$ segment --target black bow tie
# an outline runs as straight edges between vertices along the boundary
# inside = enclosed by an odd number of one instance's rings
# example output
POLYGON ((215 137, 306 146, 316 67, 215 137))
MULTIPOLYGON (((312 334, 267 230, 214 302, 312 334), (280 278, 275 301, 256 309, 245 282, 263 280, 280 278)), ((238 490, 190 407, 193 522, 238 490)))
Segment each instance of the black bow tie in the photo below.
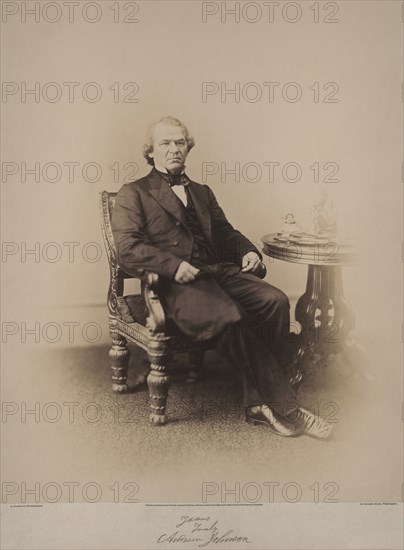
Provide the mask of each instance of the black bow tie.
POLYGON ((188 184, 190 182, 189 181, 188 177, 184 174, 174 175, 174 174, 159 172, 161 171, 156 170, 170 185, 171 186, 180 185, 184 186, 188 184))
POLYGON ((180 185, 180 186, 184 186, 188 184, 188 179, 185 174, 178 175, 168 174, 169 178, 169 182, 171 186, 180 185))

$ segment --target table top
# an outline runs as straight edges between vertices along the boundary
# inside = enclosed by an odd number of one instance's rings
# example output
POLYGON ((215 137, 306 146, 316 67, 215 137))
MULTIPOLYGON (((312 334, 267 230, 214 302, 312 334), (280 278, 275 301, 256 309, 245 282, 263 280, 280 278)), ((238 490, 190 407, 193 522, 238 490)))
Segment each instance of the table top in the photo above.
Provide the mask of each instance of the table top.
POLYGON ((337 266, 355 264, 356 248, 353 243, 344 243, 337 240, 317 240, 313 238, 313 241, 299 242, 299 238, 279 236, 277 233, 270 233, 261 238, 263 245, 262 252, 268 256, 288 262, 310 265, 337 266))

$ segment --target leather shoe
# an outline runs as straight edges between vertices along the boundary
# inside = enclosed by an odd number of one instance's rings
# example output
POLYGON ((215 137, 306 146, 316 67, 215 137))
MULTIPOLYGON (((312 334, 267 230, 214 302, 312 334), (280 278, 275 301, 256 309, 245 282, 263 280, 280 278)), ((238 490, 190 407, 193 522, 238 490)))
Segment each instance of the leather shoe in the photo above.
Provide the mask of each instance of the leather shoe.
POLYGON ((306 435, 318 439, 328 439, 331 435, 333 426, 319 416, 301 407, 300 407, 286 419, 292 423, 306 435))
POLYGON ((303 428, 298 423, 289 421, 278 416, 266 405, 259 406, 254 406, 246 408, 245 414, 247 423, 255 425, 263 424, 267 426, 273 433, 287 437, 291 437, 301 435, 303 432, 303 428))

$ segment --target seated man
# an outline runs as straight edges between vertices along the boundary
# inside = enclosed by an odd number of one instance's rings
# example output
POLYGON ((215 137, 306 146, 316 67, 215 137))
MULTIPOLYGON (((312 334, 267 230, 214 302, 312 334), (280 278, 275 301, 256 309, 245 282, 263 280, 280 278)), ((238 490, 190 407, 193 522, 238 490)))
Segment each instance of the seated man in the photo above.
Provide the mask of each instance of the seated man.
POLYGON ((144 148, 144 156, 153 169, 146 177, 123 186, 117 196, 112 219, 112 228, 117 248, 119 264, 126 273, 134 275, 145 270, 153 271, 161 276, 161 296, 166 313, 187 336, 196 341, 216 337, 217 351, 238 367, 242 378, 246 420, 254 424, 262 423, 277 434, 287 436, 305 434, 320 438, 328 438, 332 427, 322 419, 301 407, 285 376, 284 369, 288 361, 289 303, 284 293, 256 276, 265 273, 261 254, 254 245, 228 222, 213 193, 208 186, 191 181, 185 173, 185 159, 195 143, 186 127, 174 117, 165 117, 150 127, 144 148))

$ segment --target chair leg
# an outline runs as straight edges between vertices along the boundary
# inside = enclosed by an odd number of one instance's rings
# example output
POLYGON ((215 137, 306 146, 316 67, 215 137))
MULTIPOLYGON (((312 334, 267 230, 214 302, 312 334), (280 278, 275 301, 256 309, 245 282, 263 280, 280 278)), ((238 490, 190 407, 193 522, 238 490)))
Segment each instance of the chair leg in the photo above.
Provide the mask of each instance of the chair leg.
POLYGON ((187 382, 192 383, 199 381, 201 378, 205 351, 193 351, 195 352, 190 352, 189 357, 190 355, 191 368, 188 374, 187 382))
POLYGON ((112 377, 112 390, 119 393, 124 393, 128 391, 127 380, 130 352, 127 344, 127 340, 119 334, 115 332, 111 332, 113 343, 109 353, 111 361, 112 377))
POLYGON ((150 372, 147 378, 147 382, 149 390, 151 411, 150 420, 153 424, 165 424, 167 420, 165 412, 169 388, 169 377, 167 373, 167 362, 169 358, 169 338, 162 334, 155 334, 150 336, 148 344, 148 356, 150 363, 150 372))

